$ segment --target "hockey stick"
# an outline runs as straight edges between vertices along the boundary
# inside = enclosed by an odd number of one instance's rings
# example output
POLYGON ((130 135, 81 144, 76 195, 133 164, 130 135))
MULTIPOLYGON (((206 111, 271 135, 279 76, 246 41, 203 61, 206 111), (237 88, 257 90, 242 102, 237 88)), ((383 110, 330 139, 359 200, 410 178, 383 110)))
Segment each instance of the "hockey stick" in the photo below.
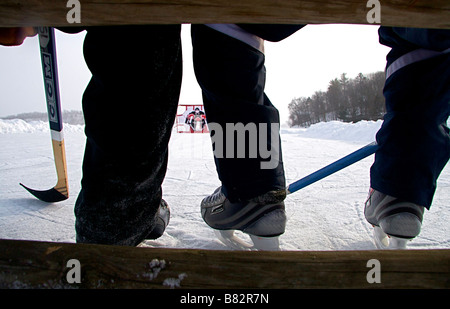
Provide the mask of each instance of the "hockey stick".
POLYGON ((43 191, 31 189, 21 183, 19 184, 40 200, 51 203, 64 200, 69 197, 68 186, 67 168, 63 130, 58 78, 54 28, 48 27, 39 27, 38 33, 39 35, 40 50, 43 73, 48 115, 49 120, 53 151, 57 175, 58 180, 56 186, 48 190, 43 191))
POLYGON ((361 160, 375 153, 378 148, 377 142, 373 142, 336 161, 307 176, 289 185, 287 189, 287 194, 293 193, 311 184, 316 182, 361 160))

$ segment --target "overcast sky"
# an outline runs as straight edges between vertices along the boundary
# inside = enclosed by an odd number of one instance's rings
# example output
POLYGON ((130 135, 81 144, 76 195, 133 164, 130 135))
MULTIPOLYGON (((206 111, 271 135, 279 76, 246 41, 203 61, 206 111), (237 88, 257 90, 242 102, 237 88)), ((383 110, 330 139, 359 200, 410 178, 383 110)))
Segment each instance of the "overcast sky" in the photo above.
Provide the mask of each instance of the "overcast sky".
MULTIPOLYGON (((365 74, 384 70, 386 55, 390 49, 378 43, 378 26, 344 25, 309 25, 283 41, 276 43, 265 42, 267 78, 266 92, 274 105, 279 109, 283 122, 289 118, 287 106, 294 97, 309 96, 318 90, 326 90, 329 81, 345 73, 351 78, 360 73, 365 74)), ((0 47, 0 116, 36 111, 45 112, 46 106, 42 78, 37 37, 26 39, 25 43, 19 47, 0 47)), ((81 110, 81 97, 90 77, 90 73, 85 64, 82 53, 83 34, 71 35, 58 32, 56 38, 62 106, 64 110, 81 110)), ((191 55, 190 28, 184 24, 182 33, 184 60, 184 75, 180 103, 195 104, 201 103, 201 92, 193 74, 191 55)))

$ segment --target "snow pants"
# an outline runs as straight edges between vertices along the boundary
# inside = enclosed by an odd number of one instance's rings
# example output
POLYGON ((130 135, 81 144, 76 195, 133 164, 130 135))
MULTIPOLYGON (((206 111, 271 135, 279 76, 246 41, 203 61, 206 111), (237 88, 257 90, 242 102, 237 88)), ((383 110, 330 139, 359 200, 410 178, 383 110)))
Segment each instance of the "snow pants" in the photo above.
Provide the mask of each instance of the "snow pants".
POLYGON ((383 124, 376 137, 379 147, 375 157, 375 161, 371 169, 371 187, 383 193, 429 208, 435 192, 437 179, 450 157, 450 141, 449 128, 445 125, 450 114, 450 52, 450 31, 406 28, 396 28, 380 27, 379 32, 380 42, 392 48, 387 57, 387 79, 383 90, 386 102, 386 113, 383 124))
MULTIPOLYGON (((387 58, 387 78, 384 90, 387 111, 382 127, 376 136, 379 146, 371 172, 371 187, 379 191, 429 208, 432 202, 438 176, 449 159, 450 153, 449 130, 446 125, 450 110, 450 57, 448 51, 450 44, 450 32, 446 30, 439 30, 381 27, 379 32, 380 42, 393 48, 387 58)), ((257 44, 244 43, 239 40, 204 26, 192 26, 194 66, 197 79, 202 89, 204 103, 209 123, 217 123, 223 128, 229 123, 242 123, 246 125, 253 123, 279 123, 278 112, 264 93, 265 73, 263 52, 257 48, 257 44)), ((279 163, 276 168, 269 170, 260 169, 260 163, 264 160, 259 155, 252 159, 221 158, 215 157, 217 170, 223 185, 223 191, 231 201, 250 198, 272 189, 280 189, 285 187, 281 147, 277 144, 279 148, 279 163)), ((275 41, 281 40, 301 28, 301 25, 293 26, 238 25, 243 29, 262 38, 275 41)), ((224 140, 228 139, 231 132, 224 132, 224 140)))
POLYGON ((85 131, 87 139, 83 163, 82 187, 75 206, 77 242, 136 246, 153 230, 155 217, 162 197, 161 187, 166 171, 168 155, 168 144, 176 113, 181 85, 182 67, 182 60, 180 34, 181 25, 170 26, 146 26, 96 27, 88 28, 84 44, 84 57, 92 76, 83 96, 83 108, 85 119, 85 131))
MULTIPOLYGON (((162 197, 161 187, 167 167, 168 144, 177 108, 181 84, 182 62, 179 25, 173 26, 88 27, 84 45, 84 57, 92 76, 83 96, 83 109, 85 120, 86 145, 83 163, 82 187, 75 205, 77 242, 136 246, 153 230, 155 217, 162 197)), ((242 43, 237 45, 235 40, 223 35, 200 36, 203 32, 196 31, 197 26, 193 26, 194 46, 198 56, 199 46, 202 47, 202 62, 196 61, 196 68, 220 88, 211 90, 212 101, 206 100, 209 121, 243 123, 250 121, 264 123, 279 122, 278 112, 263 93, 265 75, 263 54, 242 43), (230 56, 229 51, 240 66, 238 71, 232 62, 229 71, 219 69, 228 67, 231 61, 209 48, 214 46, 213 39, 228 46, 227 40, 231 40, 230 49, 219 49, 221 53, 230 56), (217 100, 222 94, 227 97, 222 100, 217 100), (242 75, 247 67, 248 74, 242 75)), ((285 188, 281 154, 275 168, 261 172, 259 166, 255 168, 258 159, 251 162, 225 163, 219 170, 232 192, 243 193, 243 197, 268 188, 285 188)), ((281 33, 277 31, 265 31, 269 39, 277 40, 281 33)), ((253 31, 259 31, 261 26, 255 25, 253 31)))
POLYGON ((231 202, 244 201, 272 190, 282 190, 286 188, 279 131, 280 120, 278 112, 264 92, 266 73, 264 64, 265 60, 261 38, 274 41, 278 41, 287 37, 302 27, 298 25, 239 25, 232 25, 224 29, 224 25, 192 25, 191 32, 192 36, 194 68, 197 80, 201 88, 206 115, 212 138, 217 172, 222 184, 222 191, 231 202), (240 137, 245 140, 241 143, 238 141, 240 137), (220 154, 216 151, 221 148, 220 154))
MULTIPOLYGON (((85 118, 87 139, 83 167, 82 187, 75 206, 77 242, 125 245, 136 245, 151 232, 162 195, 161 187, 167 167, 168 143, 176 113, 181 83, 182 61, 179 25, 171 26, 88 27, 84 47, 85 60, 92 73, 92 78, 83 96, 83 109, 85 118)), ((216 123, 224 135, 222 146, 223 157, 215 157, 218 174, 224 186, 224 192, 233 201, 248 199, 270 190, 286 188, 278 128, 270 125, 279 123, 279 113, 264 93, 265 74, 264 55, 261 50, 205 26, 192 25, 194 67, 202 91, 208 123, 216 123), (247 136, 254 127, 259 144, 270 135, 264 149, 259 146, 256 157, 244 159, 229 154, 227 147, 231 145, 238 149, 238 142, 227 144, 236 131, 227 131, 227 124, 239 124, 248 129, 247 136), (261 168, 261 163, 267 161, 266 151, 273 148, 272 154, 278 153, 274 168, 261 168)), ((384 123, 376 137, 380 147, 371 170, 371 186, 379 191, 429 207, 435 190, 437 177, 448 160, 450 152, 449 130, 445 125, 449 112, 450 60, 447 52, 409 64, 393 72, 386 81, 385 92, 387 111, 384 123)), ((403 56, 419 48, 440 52, 450 47, 448 32, 380 28, 381 42, 393 48, 388 58, 388 68, 403 56)), ((264 36, 264 27, 256 26, 252 31, 259 36, 264 36)), ((274 41, 284 37, 278 30, 268 35, 275 35, 274 41)))

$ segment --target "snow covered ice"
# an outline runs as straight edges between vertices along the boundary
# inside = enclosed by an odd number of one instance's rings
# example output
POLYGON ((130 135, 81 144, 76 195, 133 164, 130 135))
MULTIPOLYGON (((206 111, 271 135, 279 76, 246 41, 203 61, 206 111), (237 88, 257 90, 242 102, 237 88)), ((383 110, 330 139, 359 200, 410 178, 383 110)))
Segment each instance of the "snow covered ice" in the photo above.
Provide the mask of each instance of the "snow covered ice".
MULTIPOLYGON (((47 204, 36 199, 20 186, 19 181, 34 189, 45 190, 53 187, 56 183, 56 172, 54 164, 48 123, 42 122, 28 123, 22 120, 0 120, 0 238, 64 242, 75 242, 74 216, 73 207, 80 188, 81 170, 85 141, 83 126, 69 125, 64 126, 69 178, 70 199, 54 204, 47 204)), ((373 161, 373 155, 360 162, 288 196, 286 200, 286 207, 288 218, 286 233, 280 237, 281 250, 367 250, 376 249, 372 239, 372 227, 364 220, 363 210, 369 187, 369 169, 373 161)), ((215 236, 214 232, 203 221, 200 214, 200 201, 219 186, 208 134, 178 134, 174 131, 170 142, 168 171, 163 186, 163 196, 171 208, 171 219, 164 235, 159 239, 145 241, 144 246, 177 248, 228 249, 215 236)), ((282 128, 281 135, 287 185, 348 154, 373 141, 381 122, 362 121, 355 124, 336 122, 320 123, 307 128, 282 128)), ((421 234, 407 246, 413 249, 429 249, 450 248, 450 208, 448 204, 450 197, 450 170, 447 165, 439 178, 437 191, 430 211, 426 211, 421 234)))

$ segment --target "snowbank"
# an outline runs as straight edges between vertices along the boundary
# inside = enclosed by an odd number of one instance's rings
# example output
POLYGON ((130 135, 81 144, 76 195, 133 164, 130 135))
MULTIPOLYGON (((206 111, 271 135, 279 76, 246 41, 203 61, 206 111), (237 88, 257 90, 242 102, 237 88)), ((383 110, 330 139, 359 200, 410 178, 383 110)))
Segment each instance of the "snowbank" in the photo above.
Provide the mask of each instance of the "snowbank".
MULTIPOLYGON (((380 121, 361 121, 357 123, 347 123, 336 121, 318 123, 313 125, 308 128, 281 128, 281 134, 296 134, 302 137, 347 141, 362 142, 369 142, 374 140, 376 132, 378 131, 382 123, 381 119, 380 121)), ((49 132, 49 126, 48 122, 38 121, 27 121, 20 119, 0 119, 0 134, 30 133, 45 132, 49 132)), ((84 128, 84 125, 80 125, 64 124, 64 132, 83 132, 84 128)))
POLYGON ((368 143, 375 140, 375 136, 383 121, 379 120, 377 121, 362 121, 355 123, 346 123, 338 121, 323 122, 315 124, 307 128, 281 128, 281 134, 297 134, 302 137, 333 140, 338 140, 352 142, 361 142, 368 143))
MULTIPOLYGON (((27 122, 23 120, 19 119, 12 119, 10 120, 0 119, 0 134, 7 134, 26 133, 49 132, 49 123, 41 121, 33 121, 27 122)), ((84 125, 79 125, 63 124, 64 132, 83 132, 84 128, 84 125)))

